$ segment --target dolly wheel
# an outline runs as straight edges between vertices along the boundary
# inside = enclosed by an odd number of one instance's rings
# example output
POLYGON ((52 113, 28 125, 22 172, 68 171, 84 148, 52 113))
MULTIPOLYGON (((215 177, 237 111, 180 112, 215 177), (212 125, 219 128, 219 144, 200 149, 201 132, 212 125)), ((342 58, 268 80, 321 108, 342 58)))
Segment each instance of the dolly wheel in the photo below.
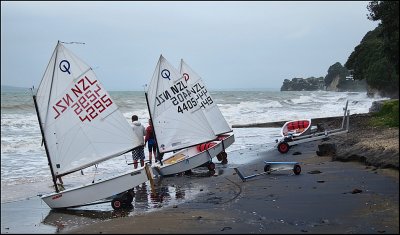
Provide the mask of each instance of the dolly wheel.
POLYGON ((296 164, 293 169, 293 171, 295 175, 299 175, 301 171, 301 169, 300 165, 298 165, 296 164))
POLYGON ((223 159, 222 153, 218 153, 220 154, 216 154, 218 155, 216 156, 218 160, 218 161, 222 161, 223 159))
POLYGON ((222 159, 221 163, 223 164, 227 164, 228 163, 227 154, 226 152, 222 152, 219 154, 222 154, 222 159))
POLYGON ((215 164, 212 162, 210 162, 207 166, 208 170, 211 171, 215 170, 215 164))
POLYGON ((266 164, 264 167, 264 172, 268 172, 268 174, 270 174, 271 166, 270 164, 266 164))
POLYGON ((278 151, 283 154, 283 153, 287 153, 289 150, 289 145, 285 142, 281 142, 283 143, 278 144, 278 151))
POLYGON ((123 203, 121 199, 122 198, 114 198, 111 203, 111 205, 114 210, 118 210, 122 208, 123 207, 123 203))
POLYGON ((125 204, 129 204, 133 202, 134 194, 132 189, 131 193, 130 191, 128 191, 124 194, 123 199, 125 204))

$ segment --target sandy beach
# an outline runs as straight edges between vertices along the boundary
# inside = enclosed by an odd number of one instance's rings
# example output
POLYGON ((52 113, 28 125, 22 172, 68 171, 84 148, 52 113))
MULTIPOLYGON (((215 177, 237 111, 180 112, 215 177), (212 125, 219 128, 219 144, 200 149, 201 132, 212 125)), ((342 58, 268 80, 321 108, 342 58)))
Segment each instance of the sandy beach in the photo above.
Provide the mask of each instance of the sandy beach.
MULTIPOLYGON (((163 178, 154 182, 159 203, 151 209, 141 208, 138 201, 130 211, 86 211, 80 210, 71 212, 51 211, 37 198, 2 205, 2 233, 96 233, 220 233, 224 234, 241 233, 399 233, 399 213, 398 128, 375 131, 371 133, 362 132, 362 118, 354 116, 350 117, 351 127, 350 132, 326 141, 316 141, 293 146, 287 154, 281 154, 275 149, 269 150, 263 145, 255 145, 229 154, 228 159, 243 156, 255 158, 253 162, 237 166, 217 164, 215 174, 208 174, 207 169, 201 167, 193 170, 193 174, 163 178), (264 160, 271 161, 295 161, 301 165, 301 174, 295 175, 290 167, 242 181, 233 168, 238 168, 243 175, 247 176, 264 172, 264 160), (335 143, 338 147, 337 155, 318 156, 316 152, 320 143, 335 143), (370 161, 379 149, 388 156, 381 161, 391 161, 390 165, 377 161, 370 161), (159 190, 172 185, 175 192, 166 193, 159 190), (159 199, 165 197, 166 203, 159 199), (179 191, 180 187, 187 191, 179 191)), ((136 193, 136 200, 141 199, 140 195, 136 193)), ((325 125, 332 124, 326 121, 325 125)))
MULTIPOLYGON (((391 137, 384 143, 387 149, 397 148, 397 170, 389 168, 382 169, 359 162, 350 162, 332 161, 332 156, 317 156, 316 152, 321 141, 311 142, 295 146, 286 154, 280 154, 277 150, 265 151, 261 145, 229 155, 234 158, 236 154, 255 155, 259 156, 259 161, 238 168, 246 176, 263 172, 264 160, 273 161, 295 161, 300 163, 302 170, 301 175, 295 175, 291 169, 277 171, 252 178, 243 182, 232 168, 219 166, 217 176, 207 177, 186 176, 163 179, 162 183, 184 184, 188 182, 204 184, 206 188, 194 199, 180 205, 147 214, 117 219, 72 230, 73 233, 399 233, 399 197, 398 150, 398 129, 388 130, 391 137)), ((363 115, 353 116, 351 132, 341 137, 337 136, 329 141, 339 144, 347 143, 352 139, 362 144, 355 136, 360 136, 365 119, 363 115)), ((370 136, 363 132, 364 138, 373 137, 375 145, 358 152, 361 156, 381 147, 377 141, 385 132, 376 132, 370 136)), ((325 121, 325 127, 336 124, 325 121)))

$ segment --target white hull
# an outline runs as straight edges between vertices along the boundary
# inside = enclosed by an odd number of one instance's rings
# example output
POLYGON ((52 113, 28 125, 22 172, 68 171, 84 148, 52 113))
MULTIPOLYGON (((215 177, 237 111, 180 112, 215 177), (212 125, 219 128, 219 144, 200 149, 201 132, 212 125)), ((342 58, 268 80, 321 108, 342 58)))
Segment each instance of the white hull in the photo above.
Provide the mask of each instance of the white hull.
POLYGON ((234 143, 235 140, 234 135, 233 133, 228 133, 230 134, 225 134, 221 136, 228 136, 226 137, 222 140, 223 144, 223 148, 225 149, 227 148, 234 143))
POLYGON ((172 156, 167 159, 163 160, 163 165, 158 164, 153 167, 153 174, 158 175, 165 176, 180 173, 192 169, 212 160, 212 158, 222 152, 234 142, 234 133, 226 134, 224 135, 228 136, 221 141, 212 141, 217 144, 201 152, 197 149, 197 145, 177 152, 172 156), (176 161, 173 160, 176 159, 176 161))
POLYGON ((73 188, 62 191, 58 193, 55 193, 44 195, 40 198, 52 209, 73 207, 80 206, 104 199, 128 190, 147 181, 148 177, 146 173, 145 167, 143 167, 111 178, 100 180, 96 182, 73 188))
POLYGON ((295 120, 286 122, 281 129, 281 133, 280 133, 282 137, 291 136, 295 136, 295 137, 303 135, 308 133, 309 128, 310 130, 311 124, 311 119, 304 119, 300 120, 295 120), (300 123, 302 124, 301 128, 295 125, 297 124, 295 123, 300 123), (290 123, 291 124, 294 124, 295 127, 289 128, 290 123))

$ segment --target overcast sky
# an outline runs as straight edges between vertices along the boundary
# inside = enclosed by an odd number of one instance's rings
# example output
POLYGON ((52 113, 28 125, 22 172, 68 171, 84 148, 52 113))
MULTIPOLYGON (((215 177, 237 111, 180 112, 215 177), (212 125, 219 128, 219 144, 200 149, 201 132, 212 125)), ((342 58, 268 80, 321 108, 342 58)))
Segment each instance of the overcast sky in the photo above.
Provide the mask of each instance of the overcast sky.
POLYGON ((38 86, 58 40, 69 42, 84 42, 85 44, 66 44, 66 46, 93 68, 99 79, 108 90, 143 90, 143 86, 149 83, 159 57, 161 54, 178 69, 181 57, 201 76, 209 89, 243 89, 262 88, 279 90, 284 79, 315 77, 326 76, 328 67, 339 61, 343 66, 351 53, 367 32, 374 29, 379 23, 367 19, 369 1, 273 2, 269 1, 261 2, 213 2, 200 1, 178 2, 138 2, 134 1, 68 2, 13 2, 1 1, 1 85, 25 87, 38 86))

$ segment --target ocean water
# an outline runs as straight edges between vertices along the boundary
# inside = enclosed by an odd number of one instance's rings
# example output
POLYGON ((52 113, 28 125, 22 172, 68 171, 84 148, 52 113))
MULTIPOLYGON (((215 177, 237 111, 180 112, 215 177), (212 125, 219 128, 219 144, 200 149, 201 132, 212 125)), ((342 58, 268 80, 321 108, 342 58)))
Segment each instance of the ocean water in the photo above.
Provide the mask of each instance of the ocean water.
MULTIPOLYGON (((52 185, 51 176, 44 148, 41 144, 42 140, 31 92, 32 91, 1 91, 1 202, 8 202, 36 196, 42 193, 52 192, 52 185)), ((351 114, 362 113, 367 113, 373 101, 385 99, 380 97, 368 98, 365 92, 338 92, 316 91, 299 91, 291 92, 269 91, 211 91, 211 95, 230 125, 282 121, 303 118, 314 118, 336 116, 342 116, 345 103, 349 99, 349 109, 351 114)), ((227 153, 262 144, 272 147, 274 142, 279 136, 279 128, 234 128, 235 138, 235 143, 226 149, 227 153)), ((110 95, 130 124, 130 117, 134 114, 139 115, 139 119, 146 127, 149 116, 143 91, 110 91, 110 95)), ((107 173, 123 170, 121 162, 128 163, 131 159, 131 154, 129 153, 113 159, 105 164, 100 163, 96 168, 92 167, 84 170, 84 176, 90 182, 98 170, 107 173)), ((229 158, 229 164, 246 164, 247 159, 237 159, 229 158)), ((82 176, 80 172, 69 175, 72 181, 82 176)))

